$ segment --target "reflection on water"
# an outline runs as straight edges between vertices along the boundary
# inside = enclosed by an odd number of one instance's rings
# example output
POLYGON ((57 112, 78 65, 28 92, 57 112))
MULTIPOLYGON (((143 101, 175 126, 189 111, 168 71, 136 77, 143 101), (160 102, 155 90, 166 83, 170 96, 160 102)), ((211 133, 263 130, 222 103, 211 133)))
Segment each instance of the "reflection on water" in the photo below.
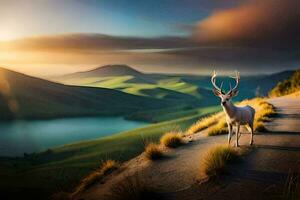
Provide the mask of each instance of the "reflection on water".
POLYGON ((68 118, 64 119, 42 120, 19 121, 5 122, 0 122, 0 156, 19 156, 25 153, 29 153, 41 151, 53 147, 73 142, 92 139, 136 128, 148 124, 143 122, 129 121, 119 117, 106 118, 100 117, 94 117, 90 118, 68 118))

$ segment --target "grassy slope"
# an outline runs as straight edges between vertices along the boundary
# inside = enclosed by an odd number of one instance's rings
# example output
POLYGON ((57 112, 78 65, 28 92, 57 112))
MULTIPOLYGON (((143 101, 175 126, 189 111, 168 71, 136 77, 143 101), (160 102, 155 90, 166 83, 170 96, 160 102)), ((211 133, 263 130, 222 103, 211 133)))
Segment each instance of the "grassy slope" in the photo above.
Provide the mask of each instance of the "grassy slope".
POLYGON ((15 188, 27 188, 26 191, 31 191, 31 189, 38 189, 41 193, 49 194, 49 192, 60 190, 69 190, 75 186, 83 176, 99 166, 102 160, 111 159, 123 161, 127 160, 141 153, 144 149, 144 141, 157 141, 162 134, 168 131, 179 128, 183 130, 187 128, 202 116, 220 109, 218 105, 201 109, 194 111, 197 113, 179 119, 155 124, 129 131, 95 140, 71 144, 67 145, 40 153, 26 156, 25 159, 3 159, 0 163, 0 168, 2 172, 0 182, 0 186, 6 185, 7 186, 11 185, 15 188))
MULTIPOLYGON (((101 74, 101 68, 97 71, 93 73, 86 73, 74 74, 70 76, 64 76, 57 79, 56 80, 69 84, 76 85, 81 85, 97 87, 111 88, 137 95, 144 96, 149 96, 160 99, 166 99, 184 101, 188 104, 195 107, 213 105, 217 103, 216 99, 211 92, 210 76, 179 75, 153 74, 148 74, 138 73, 135 71, 131 72, 127 65, 126 69, 129 74, 121 74, 119 71, 112 68, 111 73, 108 73, 109 67, 105 68, 105 75, 101 74), (204 99, 207 101, 200 101, 204 99)), ((242 77, 240 87, 240 93, 236 100, 240 101, 246 98, 251 98, 262 95, 267 95, 269 90, 275 86, 278 82, 287 79, 293 72, 291 71, 284 71, 284 72, 268 75, 252 76, 242 77)), ((224 80, 224 89, 228 88, 228 78, 220 77, 219 81, 224 80)))
POLYGON ((278 83, 270 92, 269 95, 272 96, 276 97, 277 96, 281 96, 289 94, 296 92, 300 90, 300 69, 299 69, 295 72, 294 72, 292 76, 288 79, 278 83))
POLYGON ((172 102, 148 97, 137 96, 110 89, 73 86, 67 86, 32 77, 22 74, 1 68, 0 69, 0 112, 0 118, 10 118, 14 117, 23 118, 46 118, 57 117, 91 115, 128 115, 138 111, 141 111, 165 108, 165 107, 172 106, 172 102))
POLYGON ((197 86, 190 84, 180 80, 180 78, 174 77, 170 78, 166 77, 164 79, 154 80, 149 80, 151 77, 144 78, 144 74, 142 78, 140 77, 138 78, 134 76, 128 75, 123 76, 117 76, 93 77, 87 77, 81 78, 83 77, 64 79, 65 80, 60 79, 58 80, 64 83, 74 85, 78 85, 108 88, 117 89, 122 91, 136 95, 147 96, 154 95, 158 98, 162 98, 173 93, 177 92, 198 97, 201 97, 197 91, 197 86), (155 93, 146 93, 150 90, 156 90, 155 93))
POLYGON ((150 112, 142 111, 136 112, 126 118, 131 119, 144 119, 148 121, 157 122, 173 119, 184 116, 185 115, 194 113, 195 108, 210 106, 215 105, 218 101, 209 90, 201 88, 195 85, 184 82, 179 77, 157 76, 158 75, 141 74, 134 76, 130 75, 120 76, 99 76, 96 78, 94 75, 84 76, 81 73, 80 76, 65 77, 64 80, 59 80, 65 83, 75 85, 79 85, 95 87, 100 87, 116 89, 128 93, 136 95, 149 97, 171 101, 175 106, 164 109, 157 109, 150 112), (202 100, 206 98, 206 102, 202 100), (95 79, 98 79, 96 82, 95 79))

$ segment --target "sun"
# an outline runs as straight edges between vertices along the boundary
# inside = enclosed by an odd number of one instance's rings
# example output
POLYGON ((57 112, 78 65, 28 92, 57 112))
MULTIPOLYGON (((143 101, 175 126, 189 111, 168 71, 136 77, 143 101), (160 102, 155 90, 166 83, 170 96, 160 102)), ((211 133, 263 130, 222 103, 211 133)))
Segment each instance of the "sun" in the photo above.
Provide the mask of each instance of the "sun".
POLYGON ((1 30, 0 33, 0 41, 7 41, 12 40, 16 38, 16 33, 14 31, 6 30, 1 30))

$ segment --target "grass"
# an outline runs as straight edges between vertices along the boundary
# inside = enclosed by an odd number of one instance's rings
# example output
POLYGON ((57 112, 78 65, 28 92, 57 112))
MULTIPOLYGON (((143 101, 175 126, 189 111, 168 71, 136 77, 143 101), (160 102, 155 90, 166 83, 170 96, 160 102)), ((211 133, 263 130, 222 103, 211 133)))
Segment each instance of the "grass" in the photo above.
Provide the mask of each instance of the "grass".
POLYGON ((282 96, 294 93, 300 91, 300 69, 299 69, 288 79, 278 83, 269 93, 269 96, 274 97, 282 96))
POLYGON ((96 183, 98 182, 106 176, 115 170, 119 168, 120 164, 117 162, 113 160, 108 160, 104 162, 103 162, 99 169, 98 169, 91 173, 83 179, 82 180, 80 184, 76 189, 74 193, 74 195, 78 194, 86 190, 96 183))
POLYGON ((259 121, 255 123, 254 124, 254 130, 257 132, 263 132, 267 131, 267 130, 263 123, 259 121))
POLYGON ((39 196, 46 195, 45 199, 51 194, 58 191, 72 192, 75 187, 77 187, 81 180, 99 167, 99 160, 105 160, 110 159, 117 160, 121 162, 126 161, 140 154, 145 150, 144 141, 154 142, 158 142, 161 136, 165 133, 177 128, 185 130, 202 116, 215 112, 218 108, 216 106, 199 109, 197 114, 184 117, 175 120, 171 120, 155 124, 150 125, 136 129, 89 141, 85 141, 66 145, 52 149, 47 153, 43 152, 35 154, 30 154, 26 157, 17 159, 13 158, 5 159, 0 160, 0 185, 10 185, 14 188, 28 188, 23 193, 27 196, 36 196, 37 191, 31 194, 31 188, 40 191, 39 196))
POLYGON ((199 120, 190 127, 187 131, 187 133, 188 135, 196 133, 201 131, 211 126, 212 125, 216 124, 218 119, 221 117, 221 113, 217 114, 214 114, 210 116, 206 117, 203 117, 203 118, 199 120))
MULTIPOLYGON (((255 110, 256 111, 255 115, 254 124, 254 131, 259 132, 266 131, 267 129, 265 127, 263 122, 267 122, 270 121, 270 117, 272 117, 276 115, 276 111, 273 105, 267 102, 265 99, 261 98, 256 98, 249 100, 245 100, 239 103, 238 102, 238 106, 243 106, 248 105, 252 106, 255 110)), ((209 136, 213 136, 223 134, 227 134, 228 130, 225 118, 225 114, 223 112, 219 112, 219 113, 201 119, 195 123, 188 129, 187 134, 193 134, 208 128, 207 135, 209 136)))
POLYGON ((286 180, 283 192, 283 199, 290 200, 299 200, 300 198, 300 174, 290 171, 286 180))
POLYGON ((157 200, 162 200, 163 196, 157 192, 157 190, 153 188, 148 184, 141 180, 137 175, 132 175, 134 176, 128 176, 126 177, 121 181, 113 186, 112 186, 110 194, 105 197, 104 199, 109 200, 157 200))
POLYGON ((183 144, 183 134, 180 132, 167 132, 169 133, 165 133, 160 139, 160 143, 164 145, 165 147, 174 148, 175 148, 183 144))
POLYGON ((223 117, 220 119, 219 120, 215 126, 213 126, 210 128, 209 129, 207 133, 208 136, 214 136, 223 134, 227 134, 228 132, 227 125, 225 119, 225 117, 223 117))
POLYGON ((161 149, 159 144, 151 143, 150 143, 146 146, 145 150, 145 154, 146 156, 149 160, 154 160, 161 159, 163 157, 163 153, 162 149, 161 149))
POLYGON ((201 163, 201 174, 202 174, 206 175, 209 179, 217 177, 225 172, 226 165, 234 160, 238 157, 238 152, 233 148, 229 146, 225 145, 220 145, 212 148, 207 152, 203 159, 201 163))
POLYGON ((185 94, 191 95, 197 97, 201 97, 197 90, 199 86, 192 84, 188 83, 184 81, 177 77, 170 77, 156 78, 152 79, 151 77, 146 77, 148 78, 142 77, 142 78, 129 75, 125 75, 123 76, 99 77, 98 76, 98 80, 93 77, 91 78, 78 78, 58 80, 64 83, 75 85, 79 85, 97 87, 108 88, 120 90, 124 92, 136 95, 144 96, 151 96, 157 98, 163 98, 168 95, 172 94, 173 91, 179 92, 185 94), (151 92, 151 95, 148 94, 148 92, 151 92), (152 92, 150 91, 155 91, 155 93, 152 92))

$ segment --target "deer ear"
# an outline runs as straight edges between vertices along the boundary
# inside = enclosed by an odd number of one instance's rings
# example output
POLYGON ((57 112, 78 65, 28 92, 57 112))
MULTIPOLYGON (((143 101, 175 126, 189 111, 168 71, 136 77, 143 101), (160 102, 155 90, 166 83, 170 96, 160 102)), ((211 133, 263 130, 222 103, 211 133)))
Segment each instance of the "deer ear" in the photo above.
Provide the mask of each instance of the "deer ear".
POLYGON ((214 94, 217 96, 221 95, 220 94, 220 92, 218 90, 214 89, 213 90, 214 94))
POLYGON ((230 91, 229 95, 230 97, 234 97, 237 96, 239 91, 237 90, 234 90, 230 91))

